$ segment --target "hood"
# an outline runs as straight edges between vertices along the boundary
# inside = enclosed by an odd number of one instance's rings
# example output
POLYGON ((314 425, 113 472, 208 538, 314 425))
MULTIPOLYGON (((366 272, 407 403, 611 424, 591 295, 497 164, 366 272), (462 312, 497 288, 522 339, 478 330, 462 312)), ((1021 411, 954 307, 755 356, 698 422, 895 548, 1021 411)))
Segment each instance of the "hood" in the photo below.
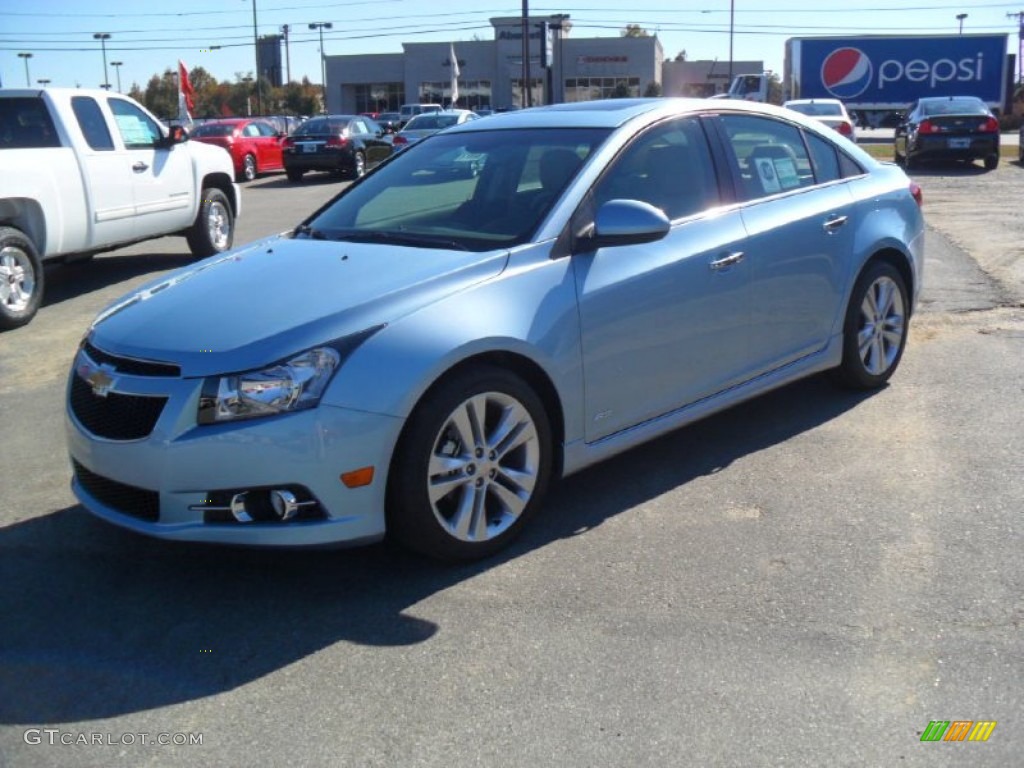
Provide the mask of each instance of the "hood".
POLYGON ((204 376, 255 369, 317 345, 394 320, 425 305, 501 273, 507 259, 507 251, 480 253, 376 244, 327 241, 276 236, 181 269, 136 290, 103 310, 90 328, 90 341, 110 354, 179 364, 184 376, 204 376))

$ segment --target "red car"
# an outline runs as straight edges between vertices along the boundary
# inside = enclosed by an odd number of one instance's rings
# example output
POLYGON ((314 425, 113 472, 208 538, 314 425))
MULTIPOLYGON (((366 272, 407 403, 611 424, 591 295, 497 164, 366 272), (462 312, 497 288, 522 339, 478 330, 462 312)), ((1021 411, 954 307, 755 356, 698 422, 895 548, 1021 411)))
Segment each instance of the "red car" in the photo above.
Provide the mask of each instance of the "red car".
POLYGON ((208 120, 195 128, 190 135, 191 139, 223 147, 231 154, 238 181, 251 181, 260 173, 283 170, 282 151, 282 135, 267 121, 250 118, 208 120))

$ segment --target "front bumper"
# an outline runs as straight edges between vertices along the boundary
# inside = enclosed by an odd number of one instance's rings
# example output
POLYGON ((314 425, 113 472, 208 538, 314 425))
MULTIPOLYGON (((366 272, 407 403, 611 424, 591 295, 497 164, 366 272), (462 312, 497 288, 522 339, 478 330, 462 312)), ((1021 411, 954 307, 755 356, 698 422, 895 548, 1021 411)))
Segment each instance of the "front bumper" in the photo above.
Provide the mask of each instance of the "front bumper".
POLYGON ((389 461, 403 423, 399 418, 325 406, 279 416, 218 425, 197 426, 195 421, 202 380, 118 376, 114 392, 126 396, 167 396, 167 401, 149 434, 139 439, 105 439, 89 431, 68 404, 65 415, 68 450, 76 471, 71 490, 88 511, 105 520, 145 535, 174 540, 266 546, 306 546, 361 543, 380 539, 385 533, 384 503, 389 461), (316 518, 244 523, 222 515, 212 523, 209 508, 216 495, 269 487, 302 487, 318 502, 316 518), (342 473, 368 466, 374 467, 374 480, 367 486, 347 488, 339 478, 342 473))

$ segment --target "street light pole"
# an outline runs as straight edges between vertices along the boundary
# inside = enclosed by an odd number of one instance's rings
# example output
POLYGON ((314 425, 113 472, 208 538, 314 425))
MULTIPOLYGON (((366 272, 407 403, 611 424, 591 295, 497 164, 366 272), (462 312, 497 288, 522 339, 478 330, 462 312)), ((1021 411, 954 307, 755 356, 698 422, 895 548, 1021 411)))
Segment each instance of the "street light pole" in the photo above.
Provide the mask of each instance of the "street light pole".
POLYGON ((321 62, 322 78, 322 93, 323 109, 326 114, 328 112, 327 105, 326 72, 326 64, 323 40, 323 29, 333 29, 333 24, 330 22, 315 22, 308 25, 310 30, 319 30, 321 62))
POLYGON ((734 4, 735 0, 730 0, 730 17, 729 40, 729 53, 728 76, 728 87, 731 87, 733 76, 733 53, 734 31, 734 4))
POLYGON ((959 34, 962 35, 963 33, 963 26, 964 20, 969 15, 966 13, 960 13, 955 16, 959 23, 959 34))
POLYGON ((117 83, 117 89, 119 93, 122 92, 121 82, 120 77, 120 68, 124 63, 121 61, 113 61, 109 64, 115 68, 117 83))
POLYGON ((522 0, 522 47, 523 63, 522 74, 523 80, 522 107, 528 107, 532 106, 532 94, 530 86, 530 57, 529 34, 529 15, 528 0, 522 0))
POLYGON ((252 0, 254 45, 256 69, 255 71, 257 114, 263 114, 262 104, 260 64, 258 34, 257 9, 256 0, 252 0))
POLYGON ((29 71, 29 59, 33 57, 33 53, 29 52, 20 52, 16 55, 24 60, 25 67, 26 83, 26 87, 31 87, 31 81, 29 71))
POLYGON ((109 86, 109 79, 105 46, 105 42, 111 37, 110 33, 94 33, 93 37, 101 42, 104 67, 104 85, 109 86))

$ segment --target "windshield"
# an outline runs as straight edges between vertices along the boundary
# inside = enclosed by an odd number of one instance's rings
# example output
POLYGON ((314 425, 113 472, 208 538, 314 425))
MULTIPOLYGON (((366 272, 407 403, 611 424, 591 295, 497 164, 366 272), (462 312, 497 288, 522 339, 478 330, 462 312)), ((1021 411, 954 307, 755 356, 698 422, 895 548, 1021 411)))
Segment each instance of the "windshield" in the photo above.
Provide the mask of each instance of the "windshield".
POLYGON ((371 241, 481 251, 510 247, 527 241, 590 155, 608 137, 608 129, 521 129, 513 131, 442 132, 409 147, 355 186, 351 186, 295 234, 326 239, 371 241))
POLYGON ((196 138, 205 137, 218 137, 231 136, 238 126, 231 124, 204 124, 196 127, 193 131, 191 135, 196 138))

